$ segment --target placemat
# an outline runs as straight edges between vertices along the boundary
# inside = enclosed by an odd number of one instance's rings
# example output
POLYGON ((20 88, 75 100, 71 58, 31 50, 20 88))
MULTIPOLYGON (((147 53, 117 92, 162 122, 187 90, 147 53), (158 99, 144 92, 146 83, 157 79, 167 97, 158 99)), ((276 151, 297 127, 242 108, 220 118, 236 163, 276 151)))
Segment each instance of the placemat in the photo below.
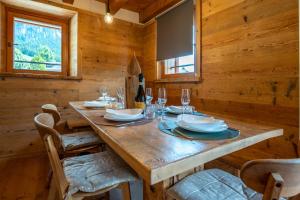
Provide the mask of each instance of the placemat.
POLYGON ((232 139, 238 137, 241 133, 237 130, 230 129, 230 128, 226 130, 221 132, 207 133, 202 133, 190 131, 181 128, 176 125, 174 120, 173 120, 168 119, 164 121, 159 123, 158 128, 163 132, 170 135, 178 137, 182 137, 187 139, 196 140, 219 140, 232 139))
POLYGON ((90 117, 90 118, 95 124, 105 126, 113 126, 117 127, 128 126, 141 125, 152 122, 154 120, 145 119, 145 118, 137 120, 126 122, 121 122, 108 120, 103 117, 105 116, 93 116, 95 117, 90 117))

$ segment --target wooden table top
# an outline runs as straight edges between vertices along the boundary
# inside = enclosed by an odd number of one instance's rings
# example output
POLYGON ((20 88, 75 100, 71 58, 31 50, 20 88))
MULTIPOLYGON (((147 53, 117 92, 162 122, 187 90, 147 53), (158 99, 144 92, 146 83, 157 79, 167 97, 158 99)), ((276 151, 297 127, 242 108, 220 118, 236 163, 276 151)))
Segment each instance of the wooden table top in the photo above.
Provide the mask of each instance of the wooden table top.
POLYGON ((101 126, 96 124, 91 120, 103 115, 105 111, 101 110, 84 109, 81 102, 70 102, 71 107, 77 111, 81 116, 85 118, 104 141, 122 158, 148 183, 152 185, 189 170, 220 157, 270 138, 283 135, 283 130, 272 127, 242 122, 230 119, 223 118, 230 127, 240 130, 240 136, 234 139, 228 140, 211 141, 191 140, 183 138, 171 136, 162 132, 158 129, 158 119, 146 124, 135 126, 121 127, 101 126))

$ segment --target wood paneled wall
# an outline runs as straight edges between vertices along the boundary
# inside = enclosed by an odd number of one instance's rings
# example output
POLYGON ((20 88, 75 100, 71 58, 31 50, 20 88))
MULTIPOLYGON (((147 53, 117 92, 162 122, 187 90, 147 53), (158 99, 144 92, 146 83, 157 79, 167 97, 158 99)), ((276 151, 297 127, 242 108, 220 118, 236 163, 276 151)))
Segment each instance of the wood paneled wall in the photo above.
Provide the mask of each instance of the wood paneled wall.
POLYGON ((234 116, 240 119, 249 119, 259 123, 271 124, 285 129, 285 136, 278 139, 273 139, 259 146, 263 148, 267 147, 275 154, 286 156, 295 156, 295 145, 299 140, 299 71, 298 67, 299 55, 299 38, 298 1, 296 0, 206 0, 202 0, 202 43, 203 81, 199 83, 168 83, 160 84, 153 82, 156 78, 155 67, 155 23, 148 25, 144 30, 144 58, 143 69, 148 85, 157 88, 162 86, 168 89, 168 104, 179 104, 181 88, 190 88, 192 92, 192 104, 197 106, 198 110, 217 112, 234 116))
MULTIPOLYGON (((68 108, 68 101, 85 100, 92 100, 99 96, 99 88, 104 85, 108 87, 113 94, 117 86, 124 86, 125 82, 125 70, 134 52, 140 57, 142 53, 142 40, 143 26, 115 19, 114 24, 108 25, 103 22, 103 16, 83 11, 79 11, 78 16, 79 59, 81 68, 82 80, 65 80, 43 79, 19 78, 6 77, 0 78, 0 158, 16 156, 30 156, 44 153, 44 148, 38 133, 35 129, 33 122, 33 118, 35 114, 41 112, 40 105, 47 103, 54 103, 62 110, 64 118, 74 115, 72 111, 68 108)), ((1 35, 5 33, 1 31, 1 35)))

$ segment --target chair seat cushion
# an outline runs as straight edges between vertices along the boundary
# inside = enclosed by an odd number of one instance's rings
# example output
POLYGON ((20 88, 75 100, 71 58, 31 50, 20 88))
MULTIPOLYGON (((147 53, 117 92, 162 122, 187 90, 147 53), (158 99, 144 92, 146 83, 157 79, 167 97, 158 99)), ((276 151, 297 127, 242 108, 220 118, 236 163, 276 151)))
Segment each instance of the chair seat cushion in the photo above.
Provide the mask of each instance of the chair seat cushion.
POLYGON ((167 193, 169 197, 178 200, 240 200, 262 200, 262 195, 245 186, 241 179, 221 170, 217 169, 211 169, 209 170, 204 170, 187 177, 170 188, 167 193))
POLYGON ((135 172, 122 160, 114 153, 109 151, 103 152, 81 156, 74 157, 63 160, 63 166, 65 174, 67 179, 70 184, 69 191, 70 194, 74 194, 78 192, 93 192, 122 183, 137 180, 135 172))
POLYGON ((78 132, 70 134, 66 134, 62 135, 62 144, 65 151, 68 151, 80 148, 85 147, 96 145, 103 143, 105 143, 100 139, 101 138, 92 131, 81 131, 83 132, 78 132))

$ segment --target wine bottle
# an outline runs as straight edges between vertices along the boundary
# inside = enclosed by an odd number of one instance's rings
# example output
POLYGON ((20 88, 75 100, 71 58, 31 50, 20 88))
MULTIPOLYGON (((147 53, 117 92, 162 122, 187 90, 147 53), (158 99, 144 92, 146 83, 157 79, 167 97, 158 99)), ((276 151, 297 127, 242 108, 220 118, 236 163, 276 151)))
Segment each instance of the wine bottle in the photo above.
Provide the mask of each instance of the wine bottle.
POLYGON ((136 108, 145 109, 145 106, 146 98, 143 86, 143 80, 144 78, 142 73, 140 73, 139 76, 139 85, 136 97, 135 98, 135 106, 136 108))

